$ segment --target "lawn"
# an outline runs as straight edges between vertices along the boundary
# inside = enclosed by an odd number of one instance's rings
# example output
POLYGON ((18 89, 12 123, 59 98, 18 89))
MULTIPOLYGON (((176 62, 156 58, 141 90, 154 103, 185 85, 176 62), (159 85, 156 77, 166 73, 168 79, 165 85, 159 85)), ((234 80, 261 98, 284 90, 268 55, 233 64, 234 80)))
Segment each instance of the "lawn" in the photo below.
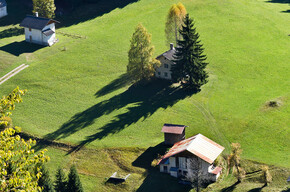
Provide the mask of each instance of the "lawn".
MULTIPOLYGON (((24 131, 36 136, 81 146, 86 146, 86 150, 97 150, 103 155, 102 151, 112 148, 138 148, 142 151, 159 144, 164 140, 161 131, 163 123, 187 124, 186 137, 201 133, 227 148, 225 153, 229 152, 229 143, 240 142, 243 149, 243 158, 278 166, 290 168, 288 161, 290 157, 289 100, 289 65, 290 61, 289 26, 290 14, 286 12, 289 6, 285 3, 266 2, 261 0, 221 0, 217 1, 205 0, 185 0, 181 1, 194 19, 208 58, 209 83, 205 85, 199 93, 193 93, 169 86, 166 82, 158 81, 142 87, 130 87, 125 76, 130 38, 136 25, 141 22, 151 34, 156 56, 170 48, 165 44, 164 25, 168 8, 176 1, 159 0, 126 1, 121 3, 113 1, 109 6, 101 0, 99 4, 80 7, 69 16, 61 18, 62 26, 58 31, 82 35, 86 37, 78 39, 57 34, 60 42, 51 47, 35 47, 23 42, 23 35, 0 38, 0 76, 1 76, 24 62, 30 66, 0 86, 0 95, 6 94, 18 85, 28 90, 23 103, 18 105, 13 115, 14 124, 21 126, 24 131), (282 104, 274 109, 266 104, 271 100, 277 100, 282 104)), ((10 18, 3 18, 3 24, 0 20, 0 36, 9 28, 16 26, 7 24, 10 18)), ((67 166, 74 161, 67 159, 66 153, 53 149, 52 157, 57 154, 67 161, 67 166)), ((92 192, 93 188, 91 173, 84 178, 92 192)), ((105 175, 100 175, 97 180, 97 186, 102 188, 105 175)), ((131 163, 139 156, 139 152, 129 158, 131 163)), ((10 23, 15 24, 20 21, 14 20, 10 23)), ((18 15, 25 15, 22 11, 18 15)))

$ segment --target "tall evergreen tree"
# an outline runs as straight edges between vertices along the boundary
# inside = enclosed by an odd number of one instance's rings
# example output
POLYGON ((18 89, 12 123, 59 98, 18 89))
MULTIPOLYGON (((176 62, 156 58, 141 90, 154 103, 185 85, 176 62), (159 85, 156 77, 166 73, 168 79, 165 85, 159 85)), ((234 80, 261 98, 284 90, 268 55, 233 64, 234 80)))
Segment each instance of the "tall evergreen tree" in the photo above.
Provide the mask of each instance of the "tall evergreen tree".
POLYGON ((54 2, 54 0, 33 0, 33 13, 38 12, 40 16, 48 18, 54 18, 55 14, 54 12, 56 9, 54 2))
POLYGON ((56 192, 64 192, 66 189, 67 182, 66 179, 65 173, 64 173, 62 168, 59 168, 57 171, 56 175, 56 179, 54 184, 54 188, 56 192))
POLYGON ((40 170, 42 174, 41 175, 40 179, 38 181, 38 185, 43 188, 42 192, 54 192, 54 190, 52 182, 50 178, 48 169, 43 165, 42 165, 40 170))
POLYGON ((132 79, 134 83, 139 81, 142 80, 150 80, 150 78, 154 76, 155 71, 156 67, 160 66, 160 62, 154 58, 152 58, 153 52, 154 52, 154 48, 151 44, 151 35, 150 35, 142 24, 138 24, 132 37, 130 49, 128 53, 128 59, 129 61, 127 67, 127 72, 132 79))
POLYGON ((68 180, 67 187, 66 191, 69 192, 83 192, 83 190, 81 182, 79 177, 75 166, 73 165, 70 170, 70 172, 68 176, 68 180))
POLYGON ((187 13, 184 19, 184 24, 179 32, 180 32, 182 39, 177 41, 176 52, 174 56, 175 60, 175 65, 173 65, 171 70, 172 72, 172 78, 174 82, 186 81, 190 86, 190 87, 198 90, 200 87, 208 82, 208 75, 205 69, 208 63, 206 61, 206 56, 203 54, 204 50, 202 47, 203 46, 200 42, 199 35, 196 31, 193 20, 189 16, 187 13))
POLYGON ((173 42, 177 44, 177 40, 181 39, 180 38, 179 30, 180 30, 183 23, 183 20, 186 14, 186 10, 183 4, 179 2, 178 4, 173 4, 169 10, 167 17, 166 23, 165 24, 165 28, 166 44, 173 43, 173 42))

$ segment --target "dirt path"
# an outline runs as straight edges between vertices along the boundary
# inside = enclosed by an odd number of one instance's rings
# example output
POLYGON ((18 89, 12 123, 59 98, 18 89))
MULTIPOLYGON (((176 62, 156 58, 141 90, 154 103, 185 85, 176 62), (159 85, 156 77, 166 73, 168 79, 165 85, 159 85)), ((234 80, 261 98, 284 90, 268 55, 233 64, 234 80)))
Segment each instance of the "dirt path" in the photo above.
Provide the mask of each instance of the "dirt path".
POLYGON ((2 77, 0 79, 0 85, 2 84, 9 79, 21 71, 29 66, 30 65, 23 64, 19 66, 8 73, 2 77))

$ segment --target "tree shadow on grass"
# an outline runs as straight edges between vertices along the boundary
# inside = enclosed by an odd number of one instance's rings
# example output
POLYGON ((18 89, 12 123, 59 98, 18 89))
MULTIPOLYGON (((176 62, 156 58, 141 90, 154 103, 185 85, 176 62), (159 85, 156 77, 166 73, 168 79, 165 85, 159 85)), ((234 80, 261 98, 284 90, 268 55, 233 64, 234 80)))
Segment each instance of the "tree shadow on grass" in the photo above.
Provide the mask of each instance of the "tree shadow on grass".
POLYGON ((228 187, 222 189, 221 192, 230 192, 234 191, 236 187, 240 182, 238 181, 236 182, 232 185, 228 187))
POLYGON ((61 25, 65 27, 66 27, 90 20, 103 15, 112 11, 115 9, 119 8, 121 9, 132 3, 138 2, 138 0, 100 0, 95 3, 86 3, 75 7, 73 11, 72 11, 68 14, 61 17, 57 18, 57 20, 61 21, 61 25))
POLYGON ((15 27, 13 28, 9 28, 2 31, 0 31, 0 39, 9 37, 16 36, 23 34, 24 34, 24 29, 22 28, 15 27))
POLYGON ((24 53, 32 53, 42 48, 44 48, 44 46, 36 44, 29 43, 25 41, 20 41, 22 42, 15 42, 5 45, 1 47, 0 46, 0 50, 1 50, 14 55, 17 56, 18 56, 24 53))
MULTIPOLYGON (((91 125, 99 118, 104 115, 107 115, 114 111, 125 107, 130 104, 132 105, 127 108, 127 112, 118 115, 104 126, 99 128, 97 133, 88 136, 69 152, 77 150, 86 145, 96 140, 100 140, 111 134, 115 134, 138 121, 142 118, 145 119, 152 115, 160 108, 165 109, 172 106, 180 100, 184 99, 197 92, 185 88, 172 86, 170 82, 162 80, 155 80, 145 85, 133 85, 126 91, 107 100, 100 102, 84 111, 73 116, 69 121, 65 123, 57 130, 45 136, 44 139, 51 140, 57 140, 65 138, 91 125)), ((113 80, 112 85, 108 85, 103 89, 107 91, 100 91, 101 93, 95 95, 102 95, 110 91, 106 87, 116 88, 114 81, 113 80)), ((40 149, 45 146, 38 145, 36 149, 40 149)))
POLYGON ((168 174, 164 173, 160 173, 159 168, 157 167, 153 167, 151 164, 153 160, 157 159, 160 155, 164 155, 168 148, 162 143, 161 143, 153 147, 150 147, 135 160, 132 164, 133 166, 142 168, 146 169, 146 177, 142 184, 137 190, 137 192, 150 191, 150 192, 165 191, 165 192, 169 191, 176 192, 174 191, 186 192, 191 190, 192 188, 191 187, 187 185, 183 185, 178 183, 178 179, 172 177, 168 174))
MULTIPOLYGON (((285 4, 289 4, 290 6, 290 0, 269 0, 265 2, 270 3, 276 3, 285 4)), ((280 11, 283 13, 289 13, 290 11, 290 10, 285 10, 287 11, 280 11)))

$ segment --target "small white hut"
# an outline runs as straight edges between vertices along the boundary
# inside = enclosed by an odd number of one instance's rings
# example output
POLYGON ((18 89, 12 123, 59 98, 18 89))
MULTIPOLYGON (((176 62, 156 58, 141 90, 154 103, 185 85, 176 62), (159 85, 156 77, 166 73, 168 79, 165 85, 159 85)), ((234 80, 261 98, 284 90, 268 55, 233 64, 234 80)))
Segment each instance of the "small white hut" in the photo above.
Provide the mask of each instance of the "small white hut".
POLYGON ((38 13, 36 13, 36 16, 26 16, 26 17, 20 24, 20 26, 25 28, 25 39, 27 42, 34 43, 42 45, 50 46, 57 42, 57 40, 55 34, 55 23, 59 23, 60 22, 50 19, 46 18, 38 17, 38 13))
POLYGON ((0 18, 5 16, 8 15, 7 10, 7 4, 5 0, 0 0, 0 18))

